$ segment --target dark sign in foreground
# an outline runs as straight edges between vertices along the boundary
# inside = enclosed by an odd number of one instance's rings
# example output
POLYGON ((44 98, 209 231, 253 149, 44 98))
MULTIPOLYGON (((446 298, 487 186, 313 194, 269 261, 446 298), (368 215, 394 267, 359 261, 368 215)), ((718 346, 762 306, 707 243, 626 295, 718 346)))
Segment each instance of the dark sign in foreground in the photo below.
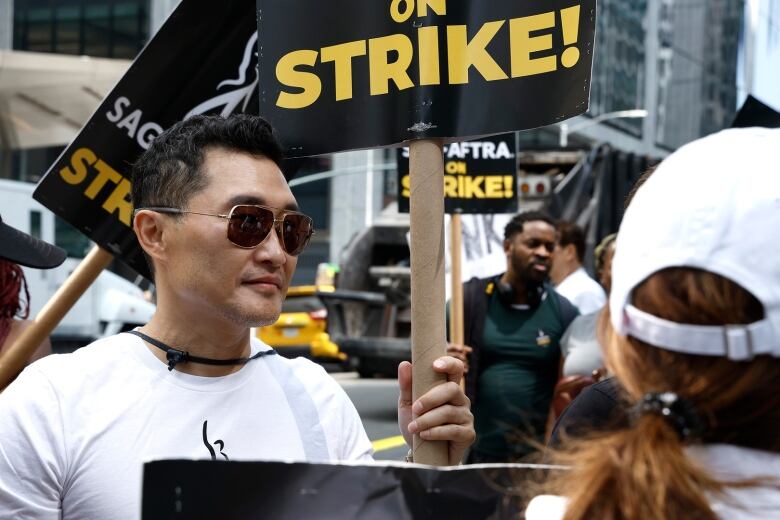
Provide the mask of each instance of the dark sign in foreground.
POLYGON ((561 468, 516 464, 498 464, 467 466, 440 469, 424 466, 404 464, 382 465, 353 465, 265 462, 188 461, 172 460, 150 462, 144 466, 142 512, 142 520, 185 519, 250 519, 257 518, 280 520, 329 519, 345 520, 350 519, 392 520, 403 519, 448 520, 517 519, 534 493, 527 483, 537 482, 549 471, 561 471, 561 468))
POLYGON ((300 0, 293 9, 287 0, 257 0, 260 53, 260 110, 278 130, 290 156, 307 156, 352 149, 393 145, 412 139, 473 137, 549 125, 587 111, 595 25, 596 0, 493 0, 487 1, 465 0, 300 0))
POLYGON ((256 25, 251 2, 243 0, 220 1, 218 8, 211 0, 187 0, 179 5, 155 36, 143 50, 75 139, 51 167, 35 191, 34 198, 139 272, 148 276, 148 270, 131 228, 132 208, 130 200, 130 165, 162 130, 193 114, 209 113, 258 112, 256 25))
MULTIPOLYGON (((471 214, 514 213, 518 209, 517 181, 517 172, 515 156, 515 133, 510 133, 484 139, 452 144, 444 146, 444 180, 445 212, 449 214, 458 213, 471 214)), ((397 150, 398 178, 398 204, 399 212, 408 213, 410 192, 409 152, 407 147, 397 150)))

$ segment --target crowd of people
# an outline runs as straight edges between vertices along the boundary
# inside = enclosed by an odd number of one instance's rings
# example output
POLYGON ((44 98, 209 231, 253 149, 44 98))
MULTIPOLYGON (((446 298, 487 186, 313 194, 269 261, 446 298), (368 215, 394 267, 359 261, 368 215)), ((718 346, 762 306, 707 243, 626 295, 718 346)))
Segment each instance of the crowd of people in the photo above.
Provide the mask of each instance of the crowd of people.
MULTIPOLYGON (((464 345, 448 343, 448 354, 433 364, 448 380, 412 403, 410 363, 399 366, 399 426, 408 443, 415 432, 424 439, 449 441, 450 464, 544 460, 569 466, 570 470, 553 475, 525 512, 528 519, 751 519, 780 517, 780 239, 780 178, 773 168, 780 130, 750 128, 726 130, 683 146, 636 183, 617 234, 605 236, 594 250, 595 280, 586 272, 586 233, 573 222, 555 221, 542 212, 520 212, 504 230, 505 272, 464 283, 464 345)), ((0 397, 0 516, 32 518, 134 518, 139 506, 141 461, 152 458, 371 460, 371 447, 357 413, 343 391, 321 368, 304 360, 284 360, 248 333, 250 327, 274 322, 300 254, 312 233, 312 220, 300 212, 280 170, 281 150, 269 125, 259 117, 242 115, 228 118, 197 116, 174 126, 155 140, 133 167, 134 230, 154 275, 159 307, 153 319, 141 328, 99 341, 72 354, 46 357, 28 367, 0 397)), ((0 228, 1 299, 0 346, 12 339, 24 313, 24 282, 17 264, 46 268, 61 264, 65 254, 3 224, 0 228)))

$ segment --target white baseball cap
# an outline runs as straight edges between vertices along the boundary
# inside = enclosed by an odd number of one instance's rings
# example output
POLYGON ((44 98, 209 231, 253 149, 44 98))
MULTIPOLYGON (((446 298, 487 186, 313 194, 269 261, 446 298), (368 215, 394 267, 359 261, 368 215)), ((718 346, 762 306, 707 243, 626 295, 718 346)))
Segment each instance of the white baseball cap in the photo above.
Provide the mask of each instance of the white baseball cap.
POLYGON ((619 229, 612 269, 612 289, 609 301, 612 325, 618 334, 631 336, 666 350, 699 355, 726 356, 733 360, 748 360, 759 354, 769 354, 780 358, 780 129, 743 128, 725 130, 685 145, 664 160, 635 196, 626 212, 619 229), (641 311, 632 305, 632 290, 653 273, 666 268, 683 266, 702 269, 723 276, 743 287, 760 301, 764 309, 764 319, 748 325, 707 326, 676 323, 641 311))

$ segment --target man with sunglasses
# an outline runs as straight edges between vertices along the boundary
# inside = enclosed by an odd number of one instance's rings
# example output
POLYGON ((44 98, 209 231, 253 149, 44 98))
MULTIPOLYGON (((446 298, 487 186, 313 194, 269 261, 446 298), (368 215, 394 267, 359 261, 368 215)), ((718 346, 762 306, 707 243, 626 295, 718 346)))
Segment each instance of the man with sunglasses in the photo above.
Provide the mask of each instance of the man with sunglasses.
POLYGON ((561 356, 559 342, 565 330, 577 314, 576 308, 549 285, 548 279, 555 242, 555 228, 552 220, 542 212, 524 212, 513 217, 505 227, 504 249, 507 261, 505 273, 497 276, 481 279, 475 278, 464 284, 464 345, 450 344, 447 351, 467 364, 466 391, 473 404, 477 439, 469 454, 469 463, 516 462, 534 451, 533 440, 541 446, 555 385, 558 380, 561 356))
MULTIPOLYGON (((371 460, 371 446, 356 410, 339 385, 318 366, 304 359, 286 360, 248 333, 250 328, 275 322, 300 254, 314 231, 311 219, 301 213, 279 167, 283 154, 270 126, 259 116, 240 115, 227 118, 196 116, 178 124, 157 137, 133 167, 134 230, 154 274, 158 306, 152 321, 138 329, 96 342, 69 355, 55 356, 32 365, 0 397, 0 517, 97 519, 137 518, 140 508, 142 461, 167 458, 230 460, 371 460)), ((464 370, 461 362, 448 356, 435 361, 434 368, 450 380, 411 403, 411 364, 399 366, 399 424, 407 441, 413 432, 425 439, 450 440, 450 463, 457 464, 474 437, 469 402, 457 384, 464 370)))

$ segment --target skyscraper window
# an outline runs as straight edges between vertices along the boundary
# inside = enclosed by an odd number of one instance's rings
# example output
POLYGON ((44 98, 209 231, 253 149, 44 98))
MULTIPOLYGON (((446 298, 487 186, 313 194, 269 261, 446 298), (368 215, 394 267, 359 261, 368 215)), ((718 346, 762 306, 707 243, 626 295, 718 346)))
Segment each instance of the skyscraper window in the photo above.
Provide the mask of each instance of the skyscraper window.
POLYGON ((15 0, 14 5, 14 25, 13 48, 19 50, 130 59, 134 58, 144 45, 149 36, 149 0, 15 0))

